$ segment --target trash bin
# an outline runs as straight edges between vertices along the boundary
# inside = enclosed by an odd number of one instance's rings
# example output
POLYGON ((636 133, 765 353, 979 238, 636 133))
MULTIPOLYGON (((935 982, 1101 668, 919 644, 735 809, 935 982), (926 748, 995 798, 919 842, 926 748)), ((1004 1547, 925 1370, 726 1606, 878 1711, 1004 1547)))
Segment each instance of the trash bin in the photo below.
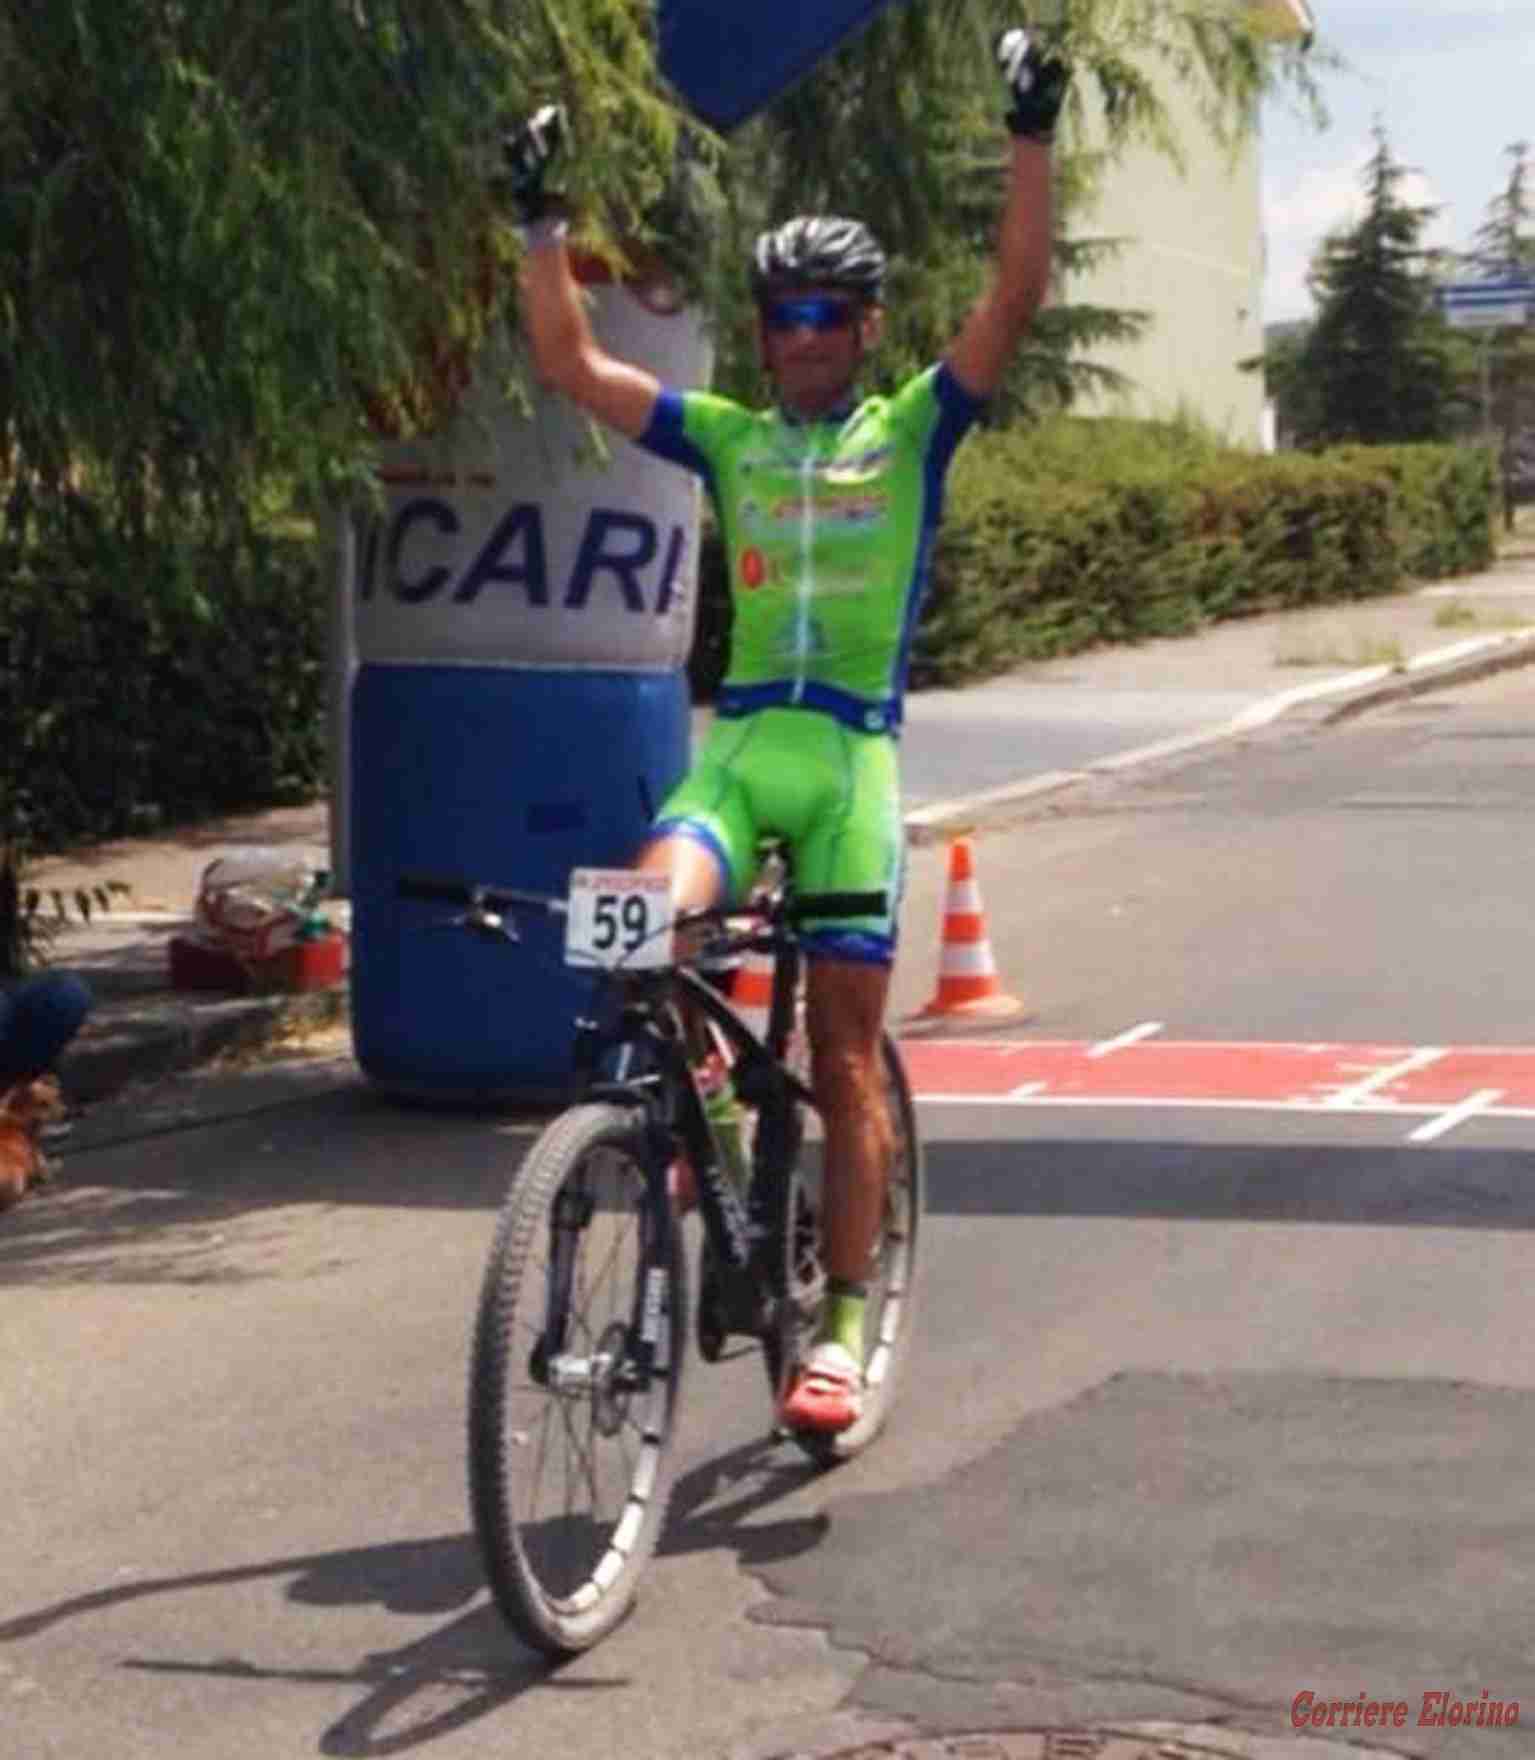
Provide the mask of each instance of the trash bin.
MULTIPOLYGON (((387 1089, 427 1100, 528 1101, 560 1095, 568 1085, 573 1024, 591 984, 562 966, 558 923, 529 921, 521 947, 492 946, 434 929, 450 912, 396 897, 396 877, 408 868, 563 894, 572 866, 624 864, 633 858, 655 808, 687 765, 690 711, 685 668, 696 614, 699 490, 692 477, 615 438, 601 457, 584 417, 560 399, 540 399, 531 423, 479 384, 441 434, 386 447, 380 469, 384 507, 356 523, 347 582, 354 653, 349 696, 345 829, 352 911, 352 1023, 357 1057, 368 1077, 387 1089)), ((595 289, 593 324, 606 346, 680 386, 707 383, 711 360, 702 324, 663 290, 605 285, 595 289)))

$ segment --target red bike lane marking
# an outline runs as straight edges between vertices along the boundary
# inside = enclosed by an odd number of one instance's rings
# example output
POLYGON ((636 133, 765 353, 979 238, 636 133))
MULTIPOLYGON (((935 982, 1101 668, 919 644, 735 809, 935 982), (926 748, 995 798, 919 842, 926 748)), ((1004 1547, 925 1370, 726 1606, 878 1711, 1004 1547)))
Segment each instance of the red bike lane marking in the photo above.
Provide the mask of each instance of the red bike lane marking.
POLYGON ((1016 1104, 1192 1104, 1470 1116, 1535 1112, 1535 1047, 1453 1047, 1334 1043, 1142 1041, 1110 1047, 1085 1041, 905 1040, 901 1048, 915 1096, 923 1101, 1016 1104))

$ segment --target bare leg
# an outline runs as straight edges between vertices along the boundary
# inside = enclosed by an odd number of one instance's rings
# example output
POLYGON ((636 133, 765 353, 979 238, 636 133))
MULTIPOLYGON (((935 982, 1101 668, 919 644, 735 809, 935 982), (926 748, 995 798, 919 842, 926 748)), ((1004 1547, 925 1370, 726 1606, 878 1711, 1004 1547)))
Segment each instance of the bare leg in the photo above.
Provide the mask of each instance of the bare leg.
POLYGON ((722 891, 722 879, 719 865, 709 848, 692 837, 671 833, 655 838, 644 847, 634 866, 641 871, 671 875, 678 911, 702 910, 718 902, 722 891))
POLYGON ((868 1281, 871 1251, 881 1222, 893 1138, 880 1063, 880 1037, 890 979, 888 968, 848 961, 812 960, 809 967, 807 1012, 812 1054, 812 1075, 825 1133, 825 1189, 823 1211, 823 1263, 828 1276, 853 1284, 868 1281))
MULTIPOLYGON (((723 875, 707 845, 672 831, 648 842, 633 865, 643 873, 671 876, 672 894, 677 910, 705 910, 723 897, 723 875)), ((693 1008, 684 1008, 683 1017, 687 1025, 688 1041, 696 1057, 709 1050, 709 1039, 701 1019, 695 1019, 693 1008)), ((678 937, 678 951, 683 957, 695 951, 708 931, 694 930, 694 945, 688 945, 687 932, 678 937)))

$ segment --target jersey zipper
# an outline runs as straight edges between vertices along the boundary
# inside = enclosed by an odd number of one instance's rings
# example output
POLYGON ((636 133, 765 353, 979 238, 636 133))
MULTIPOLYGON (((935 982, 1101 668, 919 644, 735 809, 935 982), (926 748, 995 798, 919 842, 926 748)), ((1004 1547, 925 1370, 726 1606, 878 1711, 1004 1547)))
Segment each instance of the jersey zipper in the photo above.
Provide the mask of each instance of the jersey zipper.
POLYGON ((814 584, 813 567, 813 548, 815 525, 814 483, 817 458, 814 430, 810 431, 807 450, 801 463, 801 550, 797 602, 796 637, 796 673, 791 701, 797 706, 803 701, 811 637, 810 607, 814 584))

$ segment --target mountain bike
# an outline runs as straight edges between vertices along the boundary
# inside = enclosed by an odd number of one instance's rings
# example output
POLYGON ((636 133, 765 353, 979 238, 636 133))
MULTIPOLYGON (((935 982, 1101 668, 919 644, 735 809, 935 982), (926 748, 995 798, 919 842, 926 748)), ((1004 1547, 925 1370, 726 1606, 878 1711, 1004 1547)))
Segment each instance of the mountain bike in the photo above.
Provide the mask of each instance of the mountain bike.
MULTIPOLYGON (((803 1058, 801 921, 882 912, 882 894, 799 894, 782 862, 777 882, 759 886, 745 907, 674 915, 650 877, 619 870, 575 870, 567 898, 412 874, 399 880, 402 897, 466 907, 451 923, 490 942, 517 942, 517 912, 565 916, 567 963, 596 963, 592 1000, 574 1035, 578 1099, 543 1129, 509 1184, 482 1283, 470 1355, 468 1459, 473 1526, 498 1610, 517 1635, 548 1655, 570 1655, 594 1645, 627 1614, 664 1523, 688 1334, 689 1286, 678 1172, 688 1169, 702 1227, 696 1333, 700 1357, 718 1362, 733 1337, 760 1348, 775 1409, 824 1299, 818 1224, 821 1181, 805 1141, 817 1113, 803 1058), (749 1177, 743 1191, 731 1176, 702 1096, 698 1050, 700 1032, 728 1059, 735 1091, 750 1121, 749 1177), (765 1030, 757 1036, 710 973, 751 952, 772 957, 772 998, 765 1030)), ((923 1156, 906 1076, 894 1040, 883 1036, 880 1056, 895 1145, 881 1228, 871 1258, 865 1339, 866 1390, 862 1418, 844 1433, 782 1432, 825 1468, 861 1453, 885 1426, 911 1336, 913 1279, 924 1194, 923 1156)))

